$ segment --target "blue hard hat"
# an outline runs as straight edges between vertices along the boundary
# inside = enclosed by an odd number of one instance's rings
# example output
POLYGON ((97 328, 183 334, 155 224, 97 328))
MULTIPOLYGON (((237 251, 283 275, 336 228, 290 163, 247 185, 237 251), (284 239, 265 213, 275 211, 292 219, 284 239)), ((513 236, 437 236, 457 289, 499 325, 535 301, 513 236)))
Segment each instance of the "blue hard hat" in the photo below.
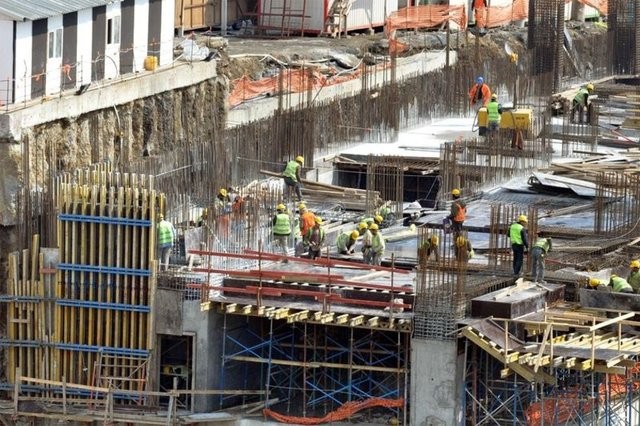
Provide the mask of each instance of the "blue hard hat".
POLYGON ((478 84, 483 84, 484 82, 484 78, 482 76, 478 76, 480 77, 477 77, 476 82, 478 84))

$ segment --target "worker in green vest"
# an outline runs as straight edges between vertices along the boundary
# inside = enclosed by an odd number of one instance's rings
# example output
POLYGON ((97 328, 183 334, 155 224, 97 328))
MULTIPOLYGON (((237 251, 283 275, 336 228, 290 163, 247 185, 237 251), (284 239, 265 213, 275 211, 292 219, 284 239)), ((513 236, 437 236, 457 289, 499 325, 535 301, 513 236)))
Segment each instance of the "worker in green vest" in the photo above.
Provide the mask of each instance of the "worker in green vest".
POLYGON ((304 163, 304 159, 302 156, 298 156, 293 160, 289 161, 286 165, 284 170, 282 173, 286 186, 289 191, 292 189, 294 190, 298 200, 298 202, 302 201, 301 187, 301 177, 300 175, 301 169, 304 163))
POLYGON ((370 259, 370 264, 379 266, 381 264, 381 260, 384 255, 385 249, 385 243, 384 238, 379 230, 379 226, 374 223, 370 225, 369 229, 372 235, 371 246, 372 255, 370 259))
POLYGON ((426 262, 433 256, 435 257, 435 262, 439 261, 439 237, 434 234, 428 234, 420 246, 418 250, 418 258, 422 265, 420 266, 425 266, 426 262))
POLYGON ((628 283, 633 287, 635 293, 640 293, 640 260, 632 260, 629 265, 631 269, 627 279, 628 283))
POLYGON ((314 227, 308 230, 305 239, 309 248, 309 259, 315 259, 320 257, 322 248, 324 244, 325 240, 325 231, 322 227, 323 223, 322 219, 320 217, 316 217, 314 227))
POLYGON ((458 262, 467 263, 474 255, 474 251, 470 241, 468 238, 462 235, 458 235, 455 240, 454 251, 455 257, 458 262))
POLYGON ((545 259, 547 254, 552 248, 552 241, 550 237, 545 238, 542 232, 538 232, 538 236, 531 250, 532 260, 533 265, 532 270, 533 279, 537 283, 545 284, 544 278, 545 268, 545 259))
POLYGON ((614 274, 612 274, 608 285, 612 287, 613 292, 629 293, 633 293, 634 291, 631 285, 625 279, 618 276, 614 274))
POLYGON ((526 215, 520 215, 517 222, 513 223, 509 228, 509 237, 511 242, 513 255, 513 271, 515 276, 520 276, 524 259, 524 252, 528 247, 527 229, 525 227, 528 222, 526 215))
POLYGON ((488 138, 494 138, 499 128, 500 121, 502 112, 502 106, 498 103, 497 99, 497 95, 495 93, 491 95, 491 101, 487 105, 488 127, 488 138))
POLYGON ((582 87, 581 87, 572 100, 571 119, 572 122, 575 123, 575 118, 576 112, 578 115, 578 123, 581 124, 585 121, 588 125, 590 122, 591 111, 590 110, 591 106, 591 102, 589 98, 595 90, 594 84, 590 83, 582 87))
POLYGON ((174 226, 169 221, 165 220, 163 214, 159 214, 158 218, 160 222, 157 225, 157 237, 158 255, 160 263, 160 270, 168 270, 171 253, 176 239, 176 232, 174 226))
POLYGON ((350 232, 344 232, 339 235, 336 241, 337 249, 338 253, 344 255, 349 255, 354 253, 355 249, 356 241, 360 235, 358 231, 355 230, 350 232))
MULTIPOLYGON (((291 224, 290 215, 286 212, 286 208, 284 204, 279 204, 276 209, 277 211, 272 221, 272 230, 274 246, 278 246, 282 252, 284 256, 288 256, 288 240, 291 233, 291 224)), ((283 262, 287 262, 287 259, 283 259, 283 262)))

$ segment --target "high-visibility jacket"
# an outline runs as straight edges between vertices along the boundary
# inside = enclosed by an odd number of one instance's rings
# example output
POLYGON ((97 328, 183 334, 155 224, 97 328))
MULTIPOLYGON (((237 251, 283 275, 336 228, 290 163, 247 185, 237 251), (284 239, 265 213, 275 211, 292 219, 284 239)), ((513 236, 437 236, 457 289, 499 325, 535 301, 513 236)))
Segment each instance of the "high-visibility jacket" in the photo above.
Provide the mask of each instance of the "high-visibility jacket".
POLYGON ((291 234, 291 229, 290 218, 288 214, 284 213, 279 213, 275 216, 272 230, 274 235, 278 235, 282 236, 291 234))
POLYGON ((158 223, 157 228, 157 242, 159 246, 164 247, 173 245, 175 229, 171 223, 165 220, 163 220, 158 223))
POLYGON ((288 177, 295 181, 297 181, 297 173, 296 173, 299 166, 300 166, 298 162, 297 162, 293 160, 287 163, 284 172, 281 174, 285 177, 288 177))
POLYGON ((473 6, 471 6, 475 9, 482 8, 487 6, 487 4, 486 0, 474 0, 473 2, 473 6))
POLYGON ((316 246, 320 246, 324 243, 325 237, 325 232, 323 228, 322 227, 318 228, 313 228, 309 229, 306 235, 306 240, 311 244, 315 244, 316 246))
POLYGON ((549 239, 545 238, 538 238, 535 243, 533 247, 541 247, 545 254, 546 253, 551 250, 551 242, 549 239))
POLYGON ((338 252, 341 252, 349 250, 354 245, 356 241, 351 239, 351 232, 344 232, 339 235, 336 241, 336 244, 338 252))
POLYGON ((573 100, 577 103, 582 106, 586 106, 588 98, 589 92, 586 87, 582 87, 577 93, 574 97, 575 98, 573 100))
POLYGON ((296 239, 301 239, 302 235, 300 227, 300 217, 295 215, 292 219, 292 226, 291 226, 293 234, 296 239))
POLYGON ((487 104, 487 108, 488 120, 490 122, 499 122, 500 120, 500 108, 501 110, 499 103, 496 101, 492 101, 487 104))
POLYGON ((627 279, 628 284, 629 283, 636 293, 640 292, 640 271, 631 271, 627 279))
POLYGON ((455 222, 464 222, 466 218, 466 204, 460 200, 452 202, 450 218, 455 222))
POLYGON ((624 290, 628 291, 629 290, 633 290, 632 286, 624 279, 620 277, 612 277, 610 280, 610 285, 611 285, 614 292, 620 292, 624 290))
POLYGON ((315 215, 311 212, 307 210, 300 215, 300 229, 301 233, 303 236, 307 234, 308 230, 314 227, 315 225, 315 215))
POLYGON ((469 92, 470 103, 474 105, 477 101, 481 100, 484 107, 489 103, 491 96, 491 92, 487 84, 481 84, 483 85, 475 84, 473 85, 469 92))
POLYGON ((527 245, 526 240, 523 236, 524 226, 517 222, 511 225, 509 229, 509 237, 511 241, 511 244, 522 245, 527 245))
POLYGON ((372 237, 372 248, 375 253, 380 254, 384 253, 385 247, 385 241, 380 231, 379 231, 374 235, 372 237))
POLYGON ((363 245, 363 247, 371 247, 372 245, 373 234, 372 234, 370 230, 367 229, 363 235, 363 241, 362 239, 363 245))

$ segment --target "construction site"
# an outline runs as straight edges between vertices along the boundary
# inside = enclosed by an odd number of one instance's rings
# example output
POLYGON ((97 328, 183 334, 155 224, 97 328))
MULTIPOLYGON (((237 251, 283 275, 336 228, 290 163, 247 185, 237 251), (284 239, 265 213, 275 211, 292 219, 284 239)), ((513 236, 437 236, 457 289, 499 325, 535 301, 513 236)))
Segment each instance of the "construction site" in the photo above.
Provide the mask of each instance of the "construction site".
POLYGON ((53 0, 8 2, 0 5, 0 35, 13 34, 13 78, 0 81, 0 148, 3 152, 0 215, 0 353, 0 423, 23 425, 71 424, 372 425, 639 425, 640 411, 640 293, 612 291, 614 277, 628 278, 640 253, 640 0, 494 0, 479 11, 468 1, 265 0, 216 2, 209 22, 196 1, 80 1, 89 12, 53 0), (481 76, 500 104, 500 124, 493 130, 490 106, 474 106, 468 91, 481 76), (312 211, 324 235, 317 249, 299 229, 303 210, 312 211), (512 223, 520 223, 529 241, 522 268, 516 268, 512 223), (369 259, 362 223, 382 238, 384 248, 377 261, 369 259), (301 200, 283 178, 289 163, 300 167, 301 200), (547 238, 542 279, 536 273, 535 243, 547 238), (452 229, 452 204, 466 204, 464 222, 452 229), (290 217, 290 234, 282 240, 276 231, 281 215, 290 217), (345 232, 354 242, 351 253, 335 247, 345 232), (90 52, 92 60, 69 60, 65 51, 90 52), (576 104, 578 91, 588 91, 589 106, 576 104), (82 28, 93 33, 93 40, 83 42, 82 28), (34 49, 23 61, 23 47, 34 49))

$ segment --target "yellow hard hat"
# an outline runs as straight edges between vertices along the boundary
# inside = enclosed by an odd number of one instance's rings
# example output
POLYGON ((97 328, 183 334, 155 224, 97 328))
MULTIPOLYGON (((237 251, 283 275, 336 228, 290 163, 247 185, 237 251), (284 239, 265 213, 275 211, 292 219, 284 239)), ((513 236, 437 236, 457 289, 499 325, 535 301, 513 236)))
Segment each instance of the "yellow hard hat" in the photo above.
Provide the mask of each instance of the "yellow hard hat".
POLYGON ((520 215, 518 218, 518 222, 521 222, 528 223, 528 220, 526 216, 524 215, 520 215))
POLYGON ((323 222, 322 218, 320 217, 315 217, 315 223, 318 224, 322 224, 323 222))
POLYGON ((363 222, 360 222, 358 225, 358 229, 360 230, 364 230, 368 228, 368 227, 367 223, 363 222))
POLYGON ((497 100, 498 96, 497 98, 497 93, 496 95, 495 93, 491 95, 491 99, 493 100, 497 100))
POLYGON ((383 222, 384 219, 383 218, 381 215, 376 215, 374 218, 375 222, 379 224, 383 222))
POLYGON ((351 239, 357 240, 356 239, 360 236, 359 232, 354 230, 355 231, 352 231, 350 235, 351 239))
POLYGON ((640 261, 638 260, 632 260, 630 263, 629 267, 632 268, 640 268, 640 261))
POLYGON ((204 217, 208 216, 208 209, 206 208, 205 207, 202 211, 202 216, 204 217))
POLYGON ((595 86, 591 83, 589 83, 586 85, 586 89, 589 91, 593 91, 595 90, 595 86))
POLYGON ((227 190, 223 188, 220 189, 218 194, 224 197, 226 197, 228 194, 227 190))
POLYGON ((456 239, 456 246, 460 247, 464 247, 467 243, 467 239, 462 236, 458 236, 456 239))
POLYGON ((594 287, 596 287, 600 285, 600 280, 595 278, 590 278, 588 284, 589 282, 589 286, 594 287))
POLYGON ((619 276, 615 274, 611 274, 610 278, 613 279, 613 278, 617 278, 619 276))
POLYGON ((294 160, 302 165, 304 164, 304 158, 301 156, 297 156, 294 160))
POLYGON ((433 246, 437 246, 439 244, 439 240, 438 236, 434 235, 432 235, 429 239, 429 240, 433 246))
POLYGON ((461 192, 458 188, 456 188, 452 190, 451 195, 456 196, 460 196, 461 192))
POLYGON ((373 223, 369 226, 370 231, 371 230, 378 230, 379 228, 377 224, 373 223))
POLYGON ((286 207, 283 203, 277 205, 277 210, 279 211, 283 211, 287 208, 286 207))
POLYGON ((298 208, 300 210, 306 209, 306 205, 303 203, 299 203, 298 208))

